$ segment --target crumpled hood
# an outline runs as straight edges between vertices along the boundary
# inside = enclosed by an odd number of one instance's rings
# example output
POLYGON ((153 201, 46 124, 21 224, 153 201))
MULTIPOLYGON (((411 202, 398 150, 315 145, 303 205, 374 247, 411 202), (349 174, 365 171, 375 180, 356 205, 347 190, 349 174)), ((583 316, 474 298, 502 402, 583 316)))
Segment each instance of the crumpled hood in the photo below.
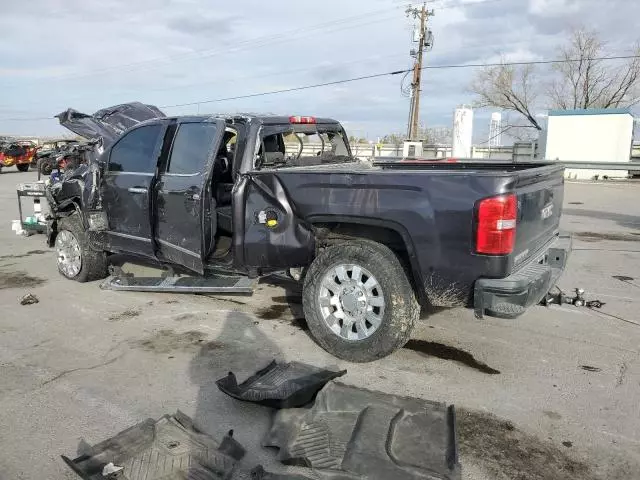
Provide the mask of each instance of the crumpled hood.
POLYGON ((79 112, 73 109, 69 109, 57 115, 60 124, 74 133, 90 140, 102 139, 102 146, 106 147, 112 143, 127 129, 141 122, 154 118, 165 117, 164 113, 156 107, 138 102, 131 102, 102 109, 90 115, 79 112))

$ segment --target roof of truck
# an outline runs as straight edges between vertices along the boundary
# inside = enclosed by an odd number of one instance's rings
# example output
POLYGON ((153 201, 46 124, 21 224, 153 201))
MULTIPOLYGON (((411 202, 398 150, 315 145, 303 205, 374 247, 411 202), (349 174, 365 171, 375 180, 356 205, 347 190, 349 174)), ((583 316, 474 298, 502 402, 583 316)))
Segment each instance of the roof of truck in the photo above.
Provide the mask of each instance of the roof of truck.
MULTIPOLYGON (((176 116, 166 117, 169 118, 174 118, 182 120, 187 119, 191 119, 194 121, 204 121, 208 119, 239 120, 256 120, 266 125, 277 125, 293 123, 291 119, 294 115, 290 116, 270 114, 242 113, 238 113, 236 114, 221 114, 199 115, 176 116)), ((311 117, 315 119, 315 124, 337 124, 339 123, 336 119, 317 117, 311 117)))

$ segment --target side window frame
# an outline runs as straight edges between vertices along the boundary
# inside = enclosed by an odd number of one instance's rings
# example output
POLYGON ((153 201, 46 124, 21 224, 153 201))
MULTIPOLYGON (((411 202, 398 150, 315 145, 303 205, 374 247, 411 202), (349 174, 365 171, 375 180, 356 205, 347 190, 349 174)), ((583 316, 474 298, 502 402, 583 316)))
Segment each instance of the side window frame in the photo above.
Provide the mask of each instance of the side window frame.
POLYGON ((212 162, 220 146, 218 143, 217 139, 220 135, 218 122, 210 122, 194 121, 190 119, 177 122, 176 129, 173 135, 168 153, 165 160, 162 165, 160 173, 167 176, 186 177, 196 176, 206 174, 208 167, 212 162), (181 129, 185 125, 189 125, 192 124, 211 124, 216 126, 216 131, 212 141, 211 146, 207 153, 204 164, 202 166, 202 170, 192 173, 174 173, 170 171, 171 162, 176 140, 177 139, 181 129))
POLYGON ((162 123, 153 123, 133 127, 133 128, 129 130, 116 141, 109 149, 107 161, 105 165, 105 173, 114 175, 131 174, 139 175, 154 176, 158 166, 159 145, 163 140, 166 125, 162 123), (123 171, 111 170, 110 168, 113 151, 121 142, 134 132, 147 127, 155 127, 159 129, 158 138, 157 136, 152 155, 152 157, 155 161, 150 172, 131 171, 121 170, 123 171))

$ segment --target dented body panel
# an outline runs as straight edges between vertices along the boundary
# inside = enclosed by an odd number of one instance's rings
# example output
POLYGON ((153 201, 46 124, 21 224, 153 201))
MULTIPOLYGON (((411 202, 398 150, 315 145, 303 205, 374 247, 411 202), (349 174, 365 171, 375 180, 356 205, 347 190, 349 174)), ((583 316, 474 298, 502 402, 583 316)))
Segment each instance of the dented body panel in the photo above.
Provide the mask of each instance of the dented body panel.
MULTIPOLYGON (((265 164, 258 160, 267 133, 286 130, 289 117, 238 115, 234 116, 165 118, 144 121, 112 141, 98 160, 51 187, 49 196, 54 212, 63 212, 70 204, 83 212, 104 211, 108 218, 108 230, 96 236, 96 248, 145 256, 161 263, 203 274, 219 262, 211 256, 224 226, 220 220, 226 218, 232 226, 230 256, 225 257, 224 267, 247 276, 309 265, 322 247, 337 239, 359 237, 385 243, 407 264, 417 295, 424 305, 460 306, 473 304, 474 285, 480 278, 499 279, 510 277, 541 254, 558 232, 563 190, 563 167, 545 164, 523 165, 407 162, 365 163, 351 157, 348 144, 346 162, 323 164, 323 157, 307 158, 307 165, 265 164), (481 199, 514 193, 519 200, 518 235, 513 253, 506 255, 483 255, 475 253, 476 208, 481 199), (200 171, 172 175, 169 163, 182 123, 216 123, 218 131, 200 171), (136 130, 156 126, 160 132, 151 152, 155 163, 147 172, 119 172, 110 167, 114 149, 136 130), (236 135, 233 163, 226 172, 226 194, 221 196, 217 166, 221 136, 230 132, 236 135)), ((331 135, 345 134, 339 123, 329 119, 317 119, 317 127, 304 125, 307 130, 324 129, 331 135)))

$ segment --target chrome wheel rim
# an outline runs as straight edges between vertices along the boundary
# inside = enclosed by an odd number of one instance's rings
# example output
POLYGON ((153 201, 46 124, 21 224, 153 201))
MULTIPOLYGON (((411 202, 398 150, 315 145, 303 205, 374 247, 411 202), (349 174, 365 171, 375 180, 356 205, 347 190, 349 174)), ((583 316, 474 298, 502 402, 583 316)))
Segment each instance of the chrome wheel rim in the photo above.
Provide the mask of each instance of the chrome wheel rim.
POLYGON ((57 255, 57 263, 60 270, 64 275, 71 278, 77 276, 81 269, 82 265, 81 250, 78 242, 75 236, 71 232, 64 230, 57 235, 55 244, 57 255))
POLYGON ((355 264, 338 264, 329 269, 322 279, 318 295, 318 301, 322 317, 327 327, 336 335, 345 340, 352 341, 360 341, 370 337, 380 327, 384 315, 385 303, 383 292, 379 282, 367 269, 355 264))

